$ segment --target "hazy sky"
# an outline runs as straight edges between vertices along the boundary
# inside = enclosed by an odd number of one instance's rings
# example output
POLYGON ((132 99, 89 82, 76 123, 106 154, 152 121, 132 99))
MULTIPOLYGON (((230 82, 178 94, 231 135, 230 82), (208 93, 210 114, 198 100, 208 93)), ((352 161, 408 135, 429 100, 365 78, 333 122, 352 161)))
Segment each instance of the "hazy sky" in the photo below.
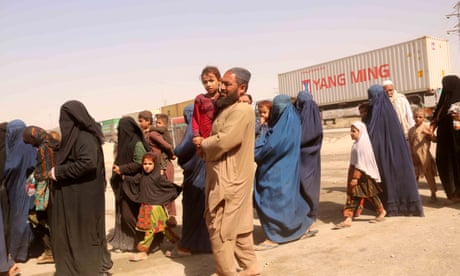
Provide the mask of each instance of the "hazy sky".
POLYGON ((118 117, 124 114, 189 100, 204 92, 198 77, 205 65, 216 65, 223 71, 234 66, 246 67, 253 73, 248 92, 257 99, 273 97, 278 90, 277 74, 426 36, 449 39, 453 72, 460 72, 459 36, 446 34, 447 30, 453 29, 458 22, 456 18, 446 19, 445 15, 453 12, 457 0, 389 0, 385 1, 363 0, 340 0, 318 1, 294 0, 261 1, 239 0, 230 1, 146 0, 139 1, 99 0, 61 1, 57 0, 0 0, 0 122, 19 118, 30 124, 50 128, 58 125, 59 108, 66 100, 77 99, 83 102, 97 121, 118 117))

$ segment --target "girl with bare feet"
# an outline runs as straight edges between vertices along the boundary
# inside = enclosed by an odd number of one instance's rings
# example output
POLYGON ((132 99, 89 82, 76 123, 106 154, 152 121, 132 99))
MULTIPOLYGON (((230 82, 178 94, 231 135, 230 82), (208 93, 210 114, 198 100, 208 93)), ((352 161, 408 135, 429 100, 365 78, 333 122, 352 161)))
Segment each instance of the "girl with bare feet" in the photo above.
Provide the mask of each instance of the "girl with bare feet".
POLYGON ((351 148, 350 164, 348 172, 347 187, 347 198, 343 213, 345 220, 335 226, 335 229, 341 229, 352 225, 353 216, 362 198, 366 199, 372 203, 376 209, 378 215, 370 222, 376 222, 383 221, 386 214, 386 212, 378 195, 382 190, 379 184, 380 180, 380 176, 373 150, 368 134, 366 126, 363 122, 357 121, 352 124, 350 132, 351 138, 355 141, 351 148))

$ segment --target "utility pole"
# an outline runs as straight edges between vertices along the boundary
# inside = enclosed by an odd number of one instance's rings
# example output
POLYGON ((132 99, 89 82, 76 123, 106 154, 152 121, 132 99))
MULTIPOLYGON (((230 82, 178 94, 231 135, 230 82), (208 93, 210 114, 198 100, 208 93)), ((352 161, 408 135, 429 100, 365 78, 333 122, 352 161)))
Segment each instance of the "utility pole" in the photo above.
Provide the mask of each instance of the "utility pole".
POLYGON ((457 34, 459 37, 460 40, 460 1, 453 7, 454 11, 455 12, 445 15, 447 19, 450 19, 452 17, 456 17, 457 19, 457 23, 454 27, 454 29, 448 30, 447 33, 448 35, 453 34, 457 34))

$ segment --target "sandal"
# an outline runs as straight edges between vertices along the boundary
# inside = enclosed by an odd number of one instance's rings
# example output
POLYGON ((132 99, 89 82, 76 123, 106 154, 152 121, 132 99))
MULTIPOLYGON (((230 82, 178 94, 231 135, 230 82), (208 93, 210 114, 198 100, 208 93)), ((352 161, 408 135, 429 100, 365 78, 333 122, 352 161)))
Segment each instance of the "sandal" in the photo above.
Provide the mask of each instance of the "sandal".
POLYGON ((315 229, 316 230, 307 230, 307 232, 306 232, 301 236, 299 240, 301 240, 309 238, 314 237, 318 234, 319 230, 315 229))
POLYGON ((259 243, 260 244, 254 246, 254 250, 257 251, 264 251, 276 248, 280 245, 276 243, 268 243, 264 241, 265 242, 259 243))
POLYGON ((187 251, 176 248, 171 249, 173 250, 169 250, 165 252, 165 256, 172 258, 178 258, 183 257, 190 256, 193 254, 189 251, 187 251))
POLYGON ((336 230, 352 227, 351 226, 353 225, 350 223, 348 223, 344 221, 345 222, 342 222, 338 224, 337 224, 331 229, 336 230))
POLYGON ((147 255, 148 256, 145 252, 138 252, 140 253, 136 253, 130 256, 129 261, 133 262, 137 262, 147 259, 147 255))

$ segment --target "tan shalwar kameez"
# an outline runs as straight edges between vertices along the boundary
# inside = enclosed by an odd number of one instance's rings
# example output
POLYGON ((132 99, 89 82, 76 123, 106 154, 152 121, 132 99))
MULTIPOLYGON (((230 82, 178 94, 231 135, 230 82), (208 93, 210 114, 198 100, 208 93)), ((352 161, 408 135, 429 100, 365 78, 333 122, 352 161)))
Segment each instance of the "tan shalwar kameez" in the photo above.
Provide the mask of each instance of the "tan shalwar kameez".
POLYGON ((243 103, 235 103, 222 111, 214 120, 211 136, 202 141, 201 146, 206 163, 206 200, 205 215, 213 251, 216 262, 216 268, 218 275, 236 275, 235 256, 238 263, 243 270, 249 271, 258 265, 253 246, 253 188, 255 168, 254 157, 254 143, 255 115, 250 105, 243 103))
POLYGON ((413 159, 415 172, 418 180, 418 176, 424 175, 432 193, 436 193, 437 189, 435 178, 437 174, 436 164, 434 159, 430 151, 431 142, 431 138, 426 133, 430 131, 428 126, 424 124, 419 125, 421 126, 415 126, 410 129, 408 135, 408 139, 413 159))

